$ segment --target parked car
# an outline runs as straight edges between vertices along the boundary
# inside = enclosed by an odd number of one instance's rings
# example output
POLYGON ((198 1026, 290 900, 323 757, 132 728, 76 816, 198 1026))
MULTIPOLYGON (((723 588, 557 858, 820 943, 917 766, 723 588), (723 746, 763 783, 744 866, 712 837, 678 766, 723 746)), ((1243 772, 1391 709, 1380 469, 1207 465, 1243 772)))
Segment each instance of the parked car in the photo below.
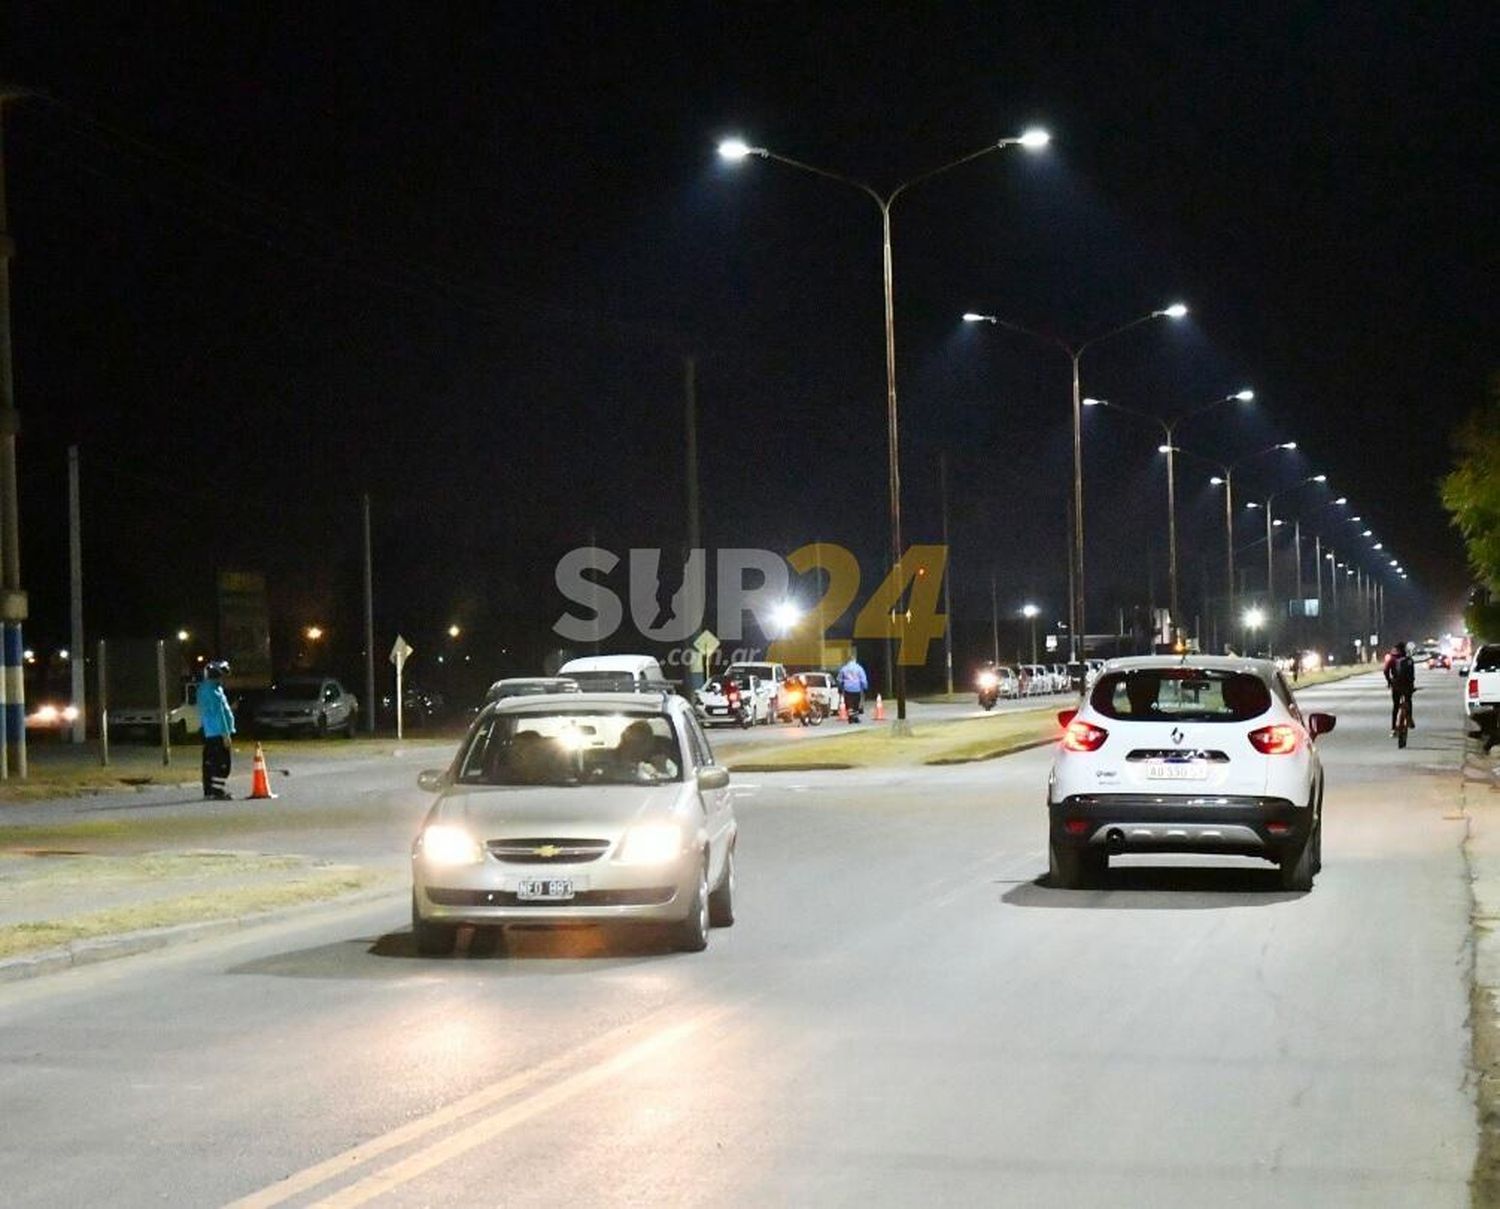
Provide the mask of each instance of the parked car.
POLYGON ((565 663, 558 669, 558 676, 573 680, 583 692, 616 692, 675 691, 675 685, 668 681, 658 660, 651 656, 633 655, 606 655, 575 658, 565 663))
MULTIPOLYGON (((1496 722, 1500 713, 1500 644, 1483 644, 1474 651, 1469 672, 1466 677, 1465 706, 1468 717, 1480 724, 1488 736, 1500 733, 1500 725, 1496 722)), ((1486 750, 1493 744, 1487 741, 1486 750)))
POLYGON ((835 674, 825 671, 808 671, 799 674, 804 683, 811 698, 828 715, 837 714, 842 698, 835 674))
POLYGON ((422 772, 418 784, 438 794, 413 842, 412 928, 418 952, 432 957, 453 951, 459 924, 498 928, 505 924, 648 923, 667 927, 674 944, 685 951, 706 948, 710 926, 729 926, 734 918, 736 824, 728 773, 715 762, 706 736, 685 700, 670 695, 581 694, 560 697, 518 697, 485 707, 448 770, 422 772))
POLYGON ((997 676, 999 696, 1004 699, 1018 699, 1022 694, 1020 674, 1016 668, 1005 665, 999 665, 990 669, 997 676))
MULTIPOLYGON (((133 737, 154 740, 160 736, 161 712, 158 706, 125 705, 110 707, 107 711, 111 736, 120 739, 133 737)), ((179 742, 202 731, 197 701, 198 682, 190 680, 181 683, 178 688, 178 700, 169 706, 167 719, 171 741, 179 742)))
POLYGON ((784 664, 772 662, 736 662, 727 666, 725 672, 741 671, 757 677, 757 689, 762 701, 761 717, 763 722, 772 723, 784 714, 784 708, 781 698, 781 688, 788 676, 784 664))
POLYGON ((277 681, 255 709, 253 719, 255 732, 265 734, 304 732, 322 737, 332 733, 340 733, 349 738, 354 736, 358 711, 358 700, 333 677, 299 676, 277 681))
POLYGON ((70 731, 78 716, 78 708, 67 700, 60 698, 28 703, 31 707, 25 718, 25 730, 46 733, 61 733, 70 731))
POLYGON ((764 697, 759 691, 759 679, 750 673, 739 671, 727 671, 707 680, 695 693, 695 702, 700 718, 705 725, 723 724, 752 726, 763 720, 766 707, 764 697), (739 709, 730 700, 730 685, 739 700, 739 709))
POLYGON ((1259 857, 1278 863, 1286 890, 1309 890, 1321 864, 1321 819, 1324 779, 1314 740, 1335 727, 1333 714, 1302 714, 1284 676, 1271 661, 1213 656, 1155 656, 1114 660, 1107 664, 1080 708, 1059 711, 1065 732, 1056 752, 1048 786, 1050 878, 1055 886, 1075 889, 1096 882, 1105 872, 1110 854, 1161 853, 1223 853, 1259 857))

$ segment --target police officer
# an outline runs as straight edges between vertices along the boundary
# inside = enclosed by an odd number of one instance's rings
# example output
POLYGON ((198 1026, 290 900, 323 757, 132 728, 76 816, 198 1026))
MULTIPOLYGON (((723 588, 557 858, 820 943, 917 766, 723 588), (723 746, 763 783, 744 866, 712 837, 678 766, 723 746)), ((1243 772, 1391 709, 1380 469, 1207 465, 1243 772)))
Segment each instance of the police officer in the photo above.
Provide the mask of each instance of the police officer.
POLYGON ((231 742, 235 729, 235 720, 221 681, 229 673, 229 664, 222 660, 208 662, 204 670, 204 676, 197 689, 197 701, 202 731, 202 781, 204 798, 211 800, 231 800, 231 795, 223 787, 231 769, 231 742))

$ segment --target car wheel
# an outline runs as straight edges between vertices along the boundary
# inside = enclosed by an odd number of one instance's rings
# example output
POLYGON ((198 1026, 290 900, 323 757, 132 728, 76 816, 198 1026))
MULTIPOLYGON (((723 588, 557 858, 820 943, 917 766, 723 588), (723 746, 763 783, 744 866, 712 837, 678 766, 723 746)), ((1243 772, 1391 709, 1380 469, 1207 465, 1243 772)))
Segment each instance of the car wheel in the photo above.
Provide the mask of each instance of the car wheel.
POLYGON ((1049 844, 1049 883, 1053 888, 1068 889, 1085 889, 1101 879, 1107 867, 1107 855, 1064 845, 1060 846, 1054 841, 1049 844))
POLYGON ((1314 865, 1316 838, 1316 829, 1307 836, 1297 851, 1284 854, 1280 860, 1280 876, 1282 888, 1287 891, 1298 892, 1306 892, 1312 889, 1315 872, 1314 865))
POLYGON ((1322 823, 1320 817, 1315 827, 1313 838, 1314 849, 1313 854, 1312 871, 1315 876, 1322 871, 1321 836, 1322 823))
POLYGON ((709 920, 712 927, 731 927, 734 922, 733 898, 735 886, 734 849, 732 845, 726 856, 725 868, 718 887, 708 896, 709 920))
POLYGON ((437 923, 425 920, 420 914, 415 891, 413 891, 412 904, 412 931, 417 952, 421 955, 434 957, 450 955, 455 948, 458 930, 456 925, 437 923))
POLYGON ((709 891, 707 883, 707 861, 706 856, 700 862, 695 890, 686 917, 673 927, 673 939, 676 949, 687 952, 703 951, 707 947, 710 922, 709 891))

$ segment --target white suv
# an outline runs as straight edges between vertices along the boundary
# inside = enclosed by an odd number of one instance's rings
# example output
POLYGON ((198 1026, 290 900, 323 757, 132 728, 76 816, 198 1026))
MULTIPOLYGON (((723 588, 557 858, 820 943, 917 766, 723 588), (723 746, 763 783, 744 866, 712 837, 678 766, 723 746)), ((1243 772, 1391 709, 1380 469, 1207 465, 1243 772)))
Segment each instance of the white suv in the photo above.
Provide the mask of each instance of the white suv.
POLYGON ((1079 709, 1059 711, 1064 728, 1048 785, 1050 881, 1060 888, 1080 888, 1102 877, 1110 854, 1179 852, 1254 855, 1278 863, 1284 888, 1308 891, 1321 865, 1322 769, 1313 740, 1335 727, 1333 714, 1302 714, 1282 673, 1269 661, 1224 657, 1157 656, 1114 660, 1107 663, 1079 709))

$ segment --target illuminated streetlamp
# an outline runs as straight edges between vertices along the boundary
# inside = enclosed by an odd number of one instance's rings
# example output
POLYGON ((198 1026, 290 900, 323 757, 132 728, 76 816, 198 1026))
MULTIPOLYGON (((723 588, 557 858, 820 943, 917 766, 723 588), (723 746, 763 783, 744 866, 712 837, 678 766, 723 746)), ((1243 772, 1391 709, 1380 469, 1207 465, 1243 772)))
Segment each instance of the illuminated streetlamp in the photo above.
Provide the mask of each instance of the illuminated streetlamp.
POLYGON ((321 640, 325 634, 322 628, 316 625, 310 625, 304 631, 304 635, 307 640, 315 642, 321 640))
MULTIPOLYGON (((749 144, 741 138, 726 139, 718 145, 719 156, 733 164, 755 155, 856 189, 874 201, 881 213, 883 236, 883 279, 887 391, 888 485, 892 566, 897 582, 902 582, 903 555, 901 529, 901 483, 899 465, 898 419, 894 328, 893 266, 890 210, 899 196, 912 186, 995 151, 1014 146, 1036 151, 1050 143, 1050 136, 1043 130, 1031 129, 1014 138, 1005 138, 992 142, 967 155, 905 181, 884 195, 864 182, 749 144)), ((895 669, 897 704, 896 730, 904 730, 906 716, 905 667, 898 658, 895 669)), ((897 635, 904 637, 904 614, 896 613, 897 635)))
POLYGON ((189 632, 185 629, 178 629, 176 636, 178 642, 183 643, 188 641, 190 637, 189 632))
POLYGON ((462 632, 460 626, 456 624, 450 624, 447 630, 447 634, 451 639, 455 639, 459 638, 462 632))
POLYGON ((1013 331, 1058 348, 1070 359, 1072 367, 1073 487, 1073 523, 1071 536, 1071 575, 1073 582, 1073 598, 1070 602, 1071 657, 1075 663, 1082 657, 1082 646, 1086 638, 1085 612, 1081 410, 1083 405, 1081 390, 1080 365, 1082 355, 1087 349, 1157 318, 1182 319, 1188 312, 1187 306, 1179 302, 1151 311, 1088 341, 1073 344, 990 314, 967 312, 962 316, 965 322, 984 322, 1013 331))
POLYGON ((1022 608, 1021 613, 1030 623, 1031 649, 1031 663, 1036 665, 1038 658, 1036 619, 1040 612, 1039 607, 1031 603, 1027 603, 1022 608))
POLYGON ((1084 406, 1101 406, 1161 427, 1166 442, 1158 447, 1158 452, 1167 456, 1167 484, 1169 527, 1169 556, 1170 612, 1174 635, 1180 621, 1178 581, 1178 554, 1175 497, 1175 453, 1179 450, 1174 436, 1179 423, 1229 402, 1252 402, 1255 397, 1254 390, 1246 389, 1213 399, 1167 420, 1101 399, 1083 399, 1084 406))

